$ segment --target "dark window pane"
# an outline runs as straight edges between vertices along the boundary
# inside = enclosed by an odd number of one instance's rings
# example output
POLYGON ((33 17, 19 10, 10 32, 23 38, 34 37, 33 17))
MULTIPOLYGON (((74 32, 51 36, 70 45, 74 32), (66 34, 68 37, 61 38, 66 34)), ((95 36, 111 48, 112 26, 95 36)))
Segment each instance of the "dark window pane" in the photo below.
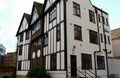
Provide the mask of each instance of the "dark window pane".
POLYGON ((89 18, 90 22, 96 23, 95 22, 95 16, 93 11, 91 10, 89 10, 89 18))
POLYGON ((52 54, 54 55, 51 55, 50 62, 50 69, 52 70, 56 70, 57 66, 56 67, 57 63, 57 58, 56 54, 52 54))
POLYGON ((92 61, 91 54, 82 54, 82 68, 83 70, 88 69, 92 69, 92 61))
POLYGON ((77 16, 80 16, 80 5, 74 2, 73 3, 73 14, 77 16))
POLYGON ((78 40, 82 40, 82 30, 80 26, 76 25, 74 25, 74 39, 78 40))
POLYGON ((104 56, 97 56, 97 68, 100 69, 105 69, 105 63, 104 56))
POLYGON ((98 44, 98 39, 97 32, 93 31, 94 30, 89 30, 90 42, 91 43, 98 44))

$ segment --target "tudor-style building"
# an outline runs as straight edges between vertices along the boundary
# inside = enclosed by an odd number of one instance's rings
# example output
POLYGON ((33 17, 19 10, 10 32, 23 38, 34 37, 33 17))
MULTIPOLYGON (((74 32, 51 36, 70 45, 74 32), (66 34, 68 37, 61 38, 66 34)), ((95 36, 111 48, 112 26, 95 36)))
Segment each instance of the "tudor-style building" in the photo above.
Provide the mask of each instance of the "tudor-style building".
POLYGON ((53 78, 61 78, 80 77, 95 77, 99 76, 102 78, 109 78, 109 74, 108 61, 107 56, 111 57, 113 55, 112 52, 111 39, 110 30, 110 26, 108 20, 108 13, 98 8, 93 5, 92 4, 90 0, 45 0, 44 5, 44 46, 43 55, 45 58, 46 65, 45 66, 53 78))
MULTIPOLYGON (((24 13, 21 21, 16 35, 17 39, 17 49, 18 47, 17 51, 18 49, 17 62, 17 69, 16 73, 18 76, 26 76, 26 75, 28 71, 29 69, 30 71, 30 50, 29 52, 30 47, 29 49, 30 45, 31 33, 30 35, 31 31, 29 29, 30 15, 25 13, 24 13)), ((23 78, 25 77, 21 77, 23 78)))
POLYGON ((42 21, 43 23, 42 16, 43 8, 43 4, 36 2, 34 2, 31 15, 30 30, 31 28, 31 49, 30 53, 31 51, 30 55, 31 57, 30 61, 30 65, 31 69, 35 68, 36 67, 42 66, 42 60, 43 46, 43 30, 42 21))

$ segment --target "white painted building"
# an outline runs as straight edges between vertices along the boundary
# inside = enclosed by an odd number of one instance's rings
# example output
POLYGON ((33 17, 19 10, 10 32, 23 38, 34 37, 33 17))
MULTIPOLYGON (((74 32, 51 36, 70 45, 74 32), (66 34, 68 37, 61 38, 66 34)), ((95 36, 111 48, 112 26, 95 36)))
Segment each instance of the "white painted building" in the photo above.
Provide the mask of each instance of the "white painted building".
POLYGON ((29 53, 29 49, 30 45, 31 33, 30 35, 31 31, 29 30, 29 26, 30 16, 31 15, 24 13, 20 24, 16 35, 17 37, 17 41, 18 53, 17 57, 18 55, 17 60, 17 70, 16 74, 19 76, 20 75, 26 76, 27 73, 30 68, 30 59, 29 55, 30 57, 29 53))
POLYGON ((107 52, 109 57, 113 56, 111 43, 110 26, 108 20, 108 13, 92 5, 91 1, 89 0, 45 0, 44 7, 44 35, 45 33, 44 42, 44 49, 43 53, 45 58, 45 66, 53 78, 62 78, 81 77, 85 77, 85 76, 89 78, 92 77, 99 76, 102 78, 108 78, 109 74, 108 65, 107 52))
POLYGON ((116 29, 111 31, 112 41, 112 43, 113 47, 112 45, 113 49, 113 53, 114 57, 120 57, 120 33, 119 35, 120 31, 120 28, 116 29))

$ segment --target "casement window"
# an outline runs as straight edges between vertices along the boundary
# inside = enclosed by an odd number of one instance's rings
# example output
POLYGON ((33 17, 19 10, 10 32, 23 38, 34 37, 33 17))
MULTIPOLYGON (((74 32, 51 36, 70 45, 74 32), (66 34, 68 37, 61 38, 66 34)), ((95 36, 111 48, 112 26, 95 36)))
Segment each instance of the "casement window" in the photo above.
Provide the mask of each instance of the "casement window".
POLYGON ((98 16, 98 22, 101 22, 101 17, 99 13, 98 16))
POLYGON ((94 11, 90 10, 89 11, 89 18, 90 22, 96 23, 95 22, 95 16, 94 11))
POLYGON ((48 34, 47 32, 44 36, 44 46, 48 46, 48 34))
POLYGON ((21 70, 21 63, 22 65, 21 61, 18 61, 18 70, 21 70))
POLYGON ((50 69, 52 70, 56 70, 57 66, 57 55, 56 54, 52 54, 50 60, 50 69))
POLYGON ((91 54, 82 54, 82 69, 84 70, 88 69, 92 69, 92 59, 91 54))
POLYGON ((60 25, 57 25, 56 30, 56 40, 59 41, 60 41, 61 35, 61 29, 60 25))
POLYGON ((106 25, 109 26, 108 18, 106 18, 106 25))
POLYGON ((30 30, 26 31, 26 40, 29 39, 29 35, 30 35, 29 31, 30 30))
POLYGON ((74 24, 74 39, 77 40, 81 40, 82 42, 82 30, 80 26, 74 24))
POLYGON ((22 42, 24 37, 24 33, 21 33, 20 36, 20 42, 22 42))
POLYGON ((90 43, 98 44, 98 39, 97 32, 92 30, 89 30, 90 43))
POLYGON ((97 56, 97 68, 100 69, 105 69, 105 63, 104 56, 97 56))
POLYGON ((100 37, 102 43, 103 41, 103 36, 101 32, 100 37))
POLYGON ((22 55, 23 46, 21 46, 23 45, 19 46, 19 55, 22 55))
POLYGON ((40 21, 38 21, 35 25, 32 31, 32 35, 33 34, 40 29, 40 21))
POLYGON ((81 16, 80 11, 80 5, 74 2, 73 3, 73 14, 77 16, 81 16))
POLYGON ((54 8, 54 10, 53 8, 49 14, 49 23, 53 21, 55 18, 56 20, 57 15, 56 8, 54 8))
POLYGON ((110 44, 110 36, 108 36, 108 44, 110 44))

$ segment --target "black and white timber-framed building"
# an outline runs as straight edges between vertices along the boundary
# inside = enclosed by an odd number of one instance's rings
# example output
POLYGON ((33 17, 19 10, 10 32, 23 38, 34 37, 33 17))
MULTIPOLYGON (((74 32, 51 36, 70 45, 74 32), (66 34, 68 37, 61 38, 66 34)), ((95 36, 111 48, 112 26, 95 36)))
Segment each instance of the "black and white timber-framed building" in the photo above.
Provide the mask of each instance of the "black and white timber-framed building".
POLYGON ((81 77, 83 78, 88 77, 95 77, 99 76, 102 78, 109 78, 109 72, 107 56, 112 57, 113 55, 112 51, 110 27, 108 20, 108 13, 100 9, 93 5, 92 4, 90 0, 45 0, 44 2, 42 16, 41 14, 42 20, 42 26, 43 26, 42 30, 43 38, 44 36, 43 43, 42 58, 44 58, 44 60, 42 60, 42 62, 47 71, 50 73, 53 78, 62 78, 81 77))

